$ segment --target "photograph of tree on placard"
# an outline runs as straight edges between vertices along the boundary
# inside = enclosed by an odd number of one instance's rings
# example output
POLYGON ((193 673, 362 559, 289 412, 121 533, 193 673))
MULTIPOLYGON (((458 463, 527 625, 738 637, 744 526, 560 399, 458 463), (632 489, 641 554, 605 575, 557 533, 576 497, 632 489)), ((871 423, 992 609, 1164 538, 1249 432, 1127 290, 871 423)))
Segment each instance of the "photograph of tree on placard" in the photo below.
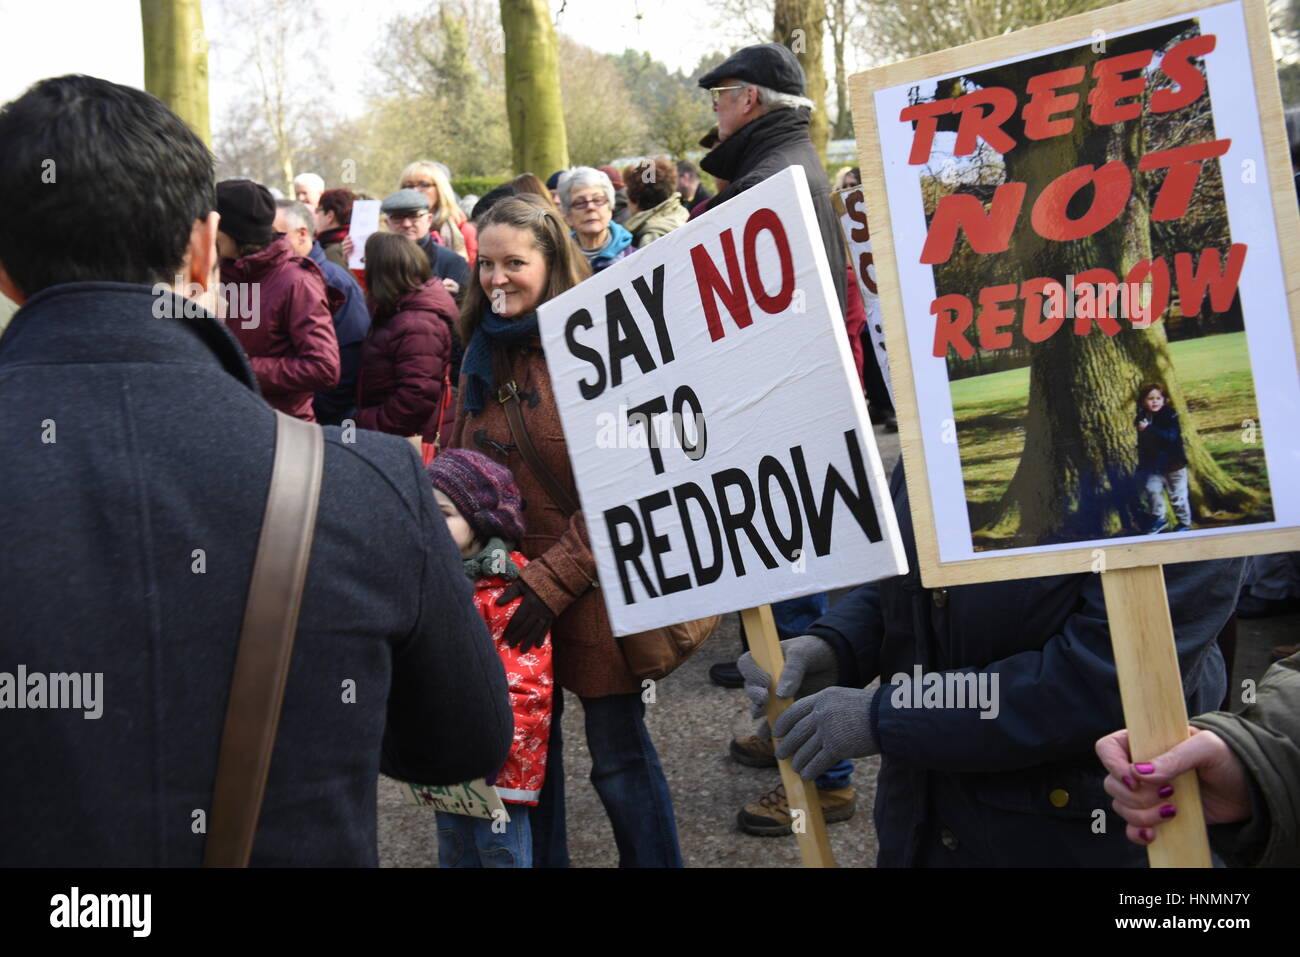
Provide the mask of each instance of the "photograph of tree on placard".
POLYGON ((939 326, 965 330, 946 337, 947 370, 973 547, 979 551, 1272 522, 1272 496, 1246 335, 1256 317, 1244 316, 1235 285, 1247 247, 1232 242, 1219 159, 1228 143, 1217 139, 1203 60, 1213 45, 1193 18, 912 88, 916 105, 985 91, 985 116, 997 116, 1004 138, 961 144, 957 111, 937 116, 933 150, 920 180, 931 240, 952 237, 931 255, 939 326), (988 232, 1019 198, 1018 216, 1004 251, 988 252, 988 232), (963 193, 968 215, 948 234, 936 217, 941 199, 963 193), (1013 92, 1019 104, 1048 85, 1056 92, 1041 112, 1001 109, 1013 92), (1099 62, 1121 95, 1107 97, 1109 115, 1095 106, 1099 62))

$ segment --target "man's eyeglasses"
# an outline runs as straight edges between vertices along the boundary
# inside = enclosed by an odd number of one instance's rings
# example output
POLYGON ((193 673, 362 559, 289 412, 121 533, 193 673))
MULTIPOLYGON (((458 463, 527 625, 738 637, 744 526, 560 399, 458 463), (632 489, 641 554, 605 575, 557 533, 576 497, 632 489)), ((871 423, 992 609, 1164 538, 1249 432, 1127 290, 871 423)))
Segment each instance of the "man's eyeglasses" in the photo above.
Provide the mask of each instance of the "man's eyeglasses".
POLYGON ((581 211, 590 208, 600 208, 608 205, 609 201, 606 196, 602 195, 586 200, 571 202, 569 209, 581 211))
POLYGON ((428 210, 417 210, 419 211, 395 212, 386 214, 388 221, 392 223, 413 222, 419 221, 425 214, 428 210))
POLYGON ((708 92, 711 94, 713 105, 719 102, 721 93, 725 91, 734 90, 740 90, 746 87, 742 84, 738 85, 732 85, 709 88, 708 92))

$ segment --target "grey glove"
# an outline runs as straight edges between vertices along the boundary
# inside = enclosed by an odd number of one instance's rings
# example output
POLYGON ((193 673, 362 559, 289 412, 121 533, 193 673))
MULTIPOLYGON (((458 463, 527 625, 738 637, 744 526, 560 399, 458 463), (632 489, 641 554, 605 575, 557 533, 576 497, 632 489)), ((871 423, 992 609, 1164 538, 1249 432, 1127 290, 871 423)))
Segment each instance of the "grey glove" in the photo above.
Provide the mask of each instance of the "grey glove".
MULTIPOLYGON (((835 684, 838 679, 838 661, 830 643, 814 635, 802 635, 779 642, 785 662, 781 678, 775 696, 783 698, 808 696, 835 684)), ((751 715, 756 718, 764 716, 771 676, 755 662, 751 653, 747 652, 738 659, 737 666, 745 680, 744 691, 751 701, 751 715)))
POLYGON ((848 758, 863 757, 879 753, 880 747, 870 727, 870 708, 877 690, 829 687, 811 696, 799 699, 778 718, 772 730, 774 735, 780 739, 775 752, 778 759, 793 758, 792 767, 804 780, 813 780, 840 761, 848 758))

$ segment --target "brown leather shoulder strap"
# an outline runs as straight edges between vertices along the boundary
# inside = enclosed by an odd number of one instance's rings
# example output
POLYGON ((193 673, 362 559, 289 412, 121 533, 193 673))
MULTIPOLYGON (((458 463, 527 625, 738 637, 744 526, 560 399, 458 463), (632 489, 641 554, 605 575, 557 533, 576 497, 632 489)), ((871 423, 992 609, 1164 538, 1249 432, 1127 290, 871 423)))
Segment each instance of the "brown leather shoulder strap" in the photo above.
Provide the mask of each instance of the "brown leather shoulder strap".
POLYGON ((220 748, 203 866, 247 867, 269 772, 315 528, 323 465, 323 432, 318 426, 277 412, 277 435, 270 486, 246 606, 220 748))
POLYGON ((516 384, 511 378, 508 362, 501 351, 493 349, 494 372, 498 388, 498 400, 503 404, 514 442, 525 462, 556 505, 569 515, 580 511, 580 505, 568 490, 544 464, 531 439, 524 422, 516 384))

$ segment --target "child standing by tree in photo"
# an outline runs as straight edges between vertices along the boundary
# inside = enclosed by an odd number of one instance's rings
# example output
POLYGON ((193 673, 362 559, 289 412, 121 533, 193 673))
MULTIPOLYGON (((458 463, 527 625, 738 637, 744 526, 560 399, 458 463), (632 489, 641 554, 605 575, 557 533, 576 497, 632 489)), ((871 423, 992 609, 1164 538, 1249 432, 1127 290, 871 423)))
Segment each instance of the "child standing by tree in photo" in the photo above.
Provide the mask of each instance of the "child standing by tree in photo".
POLYGON ((1138 473, 1144 488, 1145 505, 1152 524, 1147 530, 1148 534, 1156 534, 1168 528, 1167 514, 1164 496, 1167 491, 1178 523, 1173 531, 1183 531, 1191 529, 1191 511, 1189 501, 1187 465, 1178 415, 1170 403, 1165 388, 1158 384, 1146 384, 1139 389, 1135 422, 1138 433, 1138 473))
POLYGON ((514 717, 514 736, 509 756, 494 781, 499 796, 510 805, 508 822, 441 813, 437 815, 440 867, 532 867, 532 844, 528 810, 537 804, 545 775, 552 707, 552 648, 545 631, 533 646, 526 640, 515 646, 507 645, 502 636, 522 601, 521 595, 498 605, 502 592, 516 579, 528 560, 514 548, 524 535, 521 496, 510 469, 473 450, 451 449, 439 453, 427 466, 427 473, 453 539, 461 550, 466 574, 475 583, 474 604, 486 622, 506 672, 511 707, 514 717))

